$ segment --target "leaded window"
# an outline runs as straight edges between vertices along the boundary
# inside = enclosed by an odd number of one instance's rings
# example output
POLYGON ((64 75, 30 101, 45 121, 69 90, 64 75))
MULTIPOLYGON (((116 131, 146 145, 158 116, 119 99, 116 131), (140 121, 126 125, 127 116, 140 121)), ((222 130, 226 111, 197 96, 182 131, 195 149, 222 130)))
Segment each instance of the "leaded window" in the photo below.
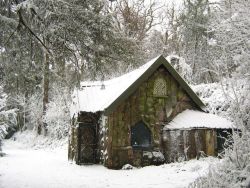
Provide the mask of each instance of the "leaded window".
POLYGON ((167 96, 167 84, 165 79, 163 78, 157 78, 154 83, 154 88, 153 92, 154 96, 167 96))

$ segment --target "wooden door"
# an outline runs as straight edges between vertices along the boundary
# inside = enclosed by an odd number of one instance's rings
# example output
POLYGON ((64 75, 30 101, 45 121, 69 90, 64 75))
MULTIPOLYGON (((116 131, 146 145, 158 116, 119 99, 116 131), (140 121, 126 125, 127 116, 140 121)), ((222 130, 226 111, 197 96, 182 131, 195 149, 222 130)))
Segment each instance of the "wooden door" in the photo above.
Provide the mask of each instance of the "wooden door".
POLYGON ((79 162, 83 164, 94 163, 95 163, 96 151, 96 131, 95 126, 91 124, 86 124, 88 125, 80 125, 79 130, 79 162))
POLYGON ((210 156, 214 156, 215 154, 215 144, 216 146, 215 141, 216 135, 214 134, 216 134, 214 130, 207 129, 205 133, 206 133, 206 154, 210 156))

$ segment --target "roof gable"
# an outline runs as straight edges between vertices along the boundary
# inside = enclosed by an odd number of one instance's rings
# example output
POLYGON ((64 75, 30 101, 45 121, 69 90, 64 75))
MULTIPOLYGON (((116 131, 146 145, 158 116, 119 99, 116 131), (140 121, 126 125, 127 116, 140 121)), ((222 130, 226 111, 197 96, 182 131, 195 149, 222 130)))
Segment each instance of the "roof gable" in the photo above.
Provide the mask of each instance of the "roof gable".
POLYGON ((205 106, 203 103, 190 87, 177 72, 168 62, 163 56, 158 56, 142 66, 137 69, 119 77, 109 80, 105 81, 102 83, 100 81, 96 82, 83 82, 81 91, 75 89, 73 96, 73 103, 71 107, 71 115, 77 112, 82 111, 92 112, 103 111, 106 115, 110 113, 123 101, 128 97, 145 81, 156 71, 159 66, 163 65, 186 92, 198 107, 201 109, 205 106), (105 89, 101 89, 101 84, 105 85, 105 89))
POLYGON ((128 97, 138 88, 140 84, 149 78, 157 69, 160 65, 164 65, 166 68, 170 73, 176 80, 187 93, 190 97, 201 110, 205 105, 200 99, 178 73, 171 65, 163 56, 159 56, 151 66, 133 83, 117 98, 105 109, 105 114, 109 114, 111 112, 120 104, 120 102, 128 97))

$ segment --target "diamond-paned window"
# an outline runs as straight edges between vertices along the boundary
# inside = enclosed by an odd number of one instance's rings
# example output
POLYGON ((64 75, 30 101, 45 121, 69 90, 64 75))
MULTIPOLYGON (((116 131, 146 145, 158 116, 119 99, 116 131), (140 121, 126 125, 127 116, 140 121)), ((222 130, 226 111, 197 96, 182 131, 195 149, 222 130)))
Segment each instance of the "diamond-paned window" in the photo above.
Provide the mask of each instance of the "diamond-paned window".
POLYGON ((153 95, 156 96, 167 96, 167 84, 165 79, 161 78, 157 78, 155 81, 154 86, 153 95))

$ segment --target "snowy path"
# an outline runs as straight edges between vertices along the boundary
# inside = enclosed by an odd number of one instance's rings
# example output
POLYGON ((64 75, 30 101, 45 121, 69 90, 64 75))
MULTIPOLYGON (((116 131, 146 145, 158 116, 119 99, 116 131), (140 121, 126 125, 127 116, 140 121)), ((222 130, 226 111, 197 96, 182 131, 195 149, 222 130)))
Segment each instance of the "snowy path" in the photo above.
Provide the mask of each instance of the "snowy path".
POLYGON ((140 169, 130 170, 110 170, 100 165, 82 166, 71 164, 67 161, 67 153, 66 149, 49 150, 37 149, 39 150, 25 148, 20 144, 10 140, 4 142, 3 151, 8 155, 0 158, 0 188, 72 188, 102 188, 106 187, 113 188, 128 188, 132 187, 147 188, 153 187, 154 188, 170 188, 185 187, 196 178, 207 171, 209 162, 214 161, 214 159, 192 160, 188 162, 167 164, 158 167, 154 166, 146 167, 140 169))

